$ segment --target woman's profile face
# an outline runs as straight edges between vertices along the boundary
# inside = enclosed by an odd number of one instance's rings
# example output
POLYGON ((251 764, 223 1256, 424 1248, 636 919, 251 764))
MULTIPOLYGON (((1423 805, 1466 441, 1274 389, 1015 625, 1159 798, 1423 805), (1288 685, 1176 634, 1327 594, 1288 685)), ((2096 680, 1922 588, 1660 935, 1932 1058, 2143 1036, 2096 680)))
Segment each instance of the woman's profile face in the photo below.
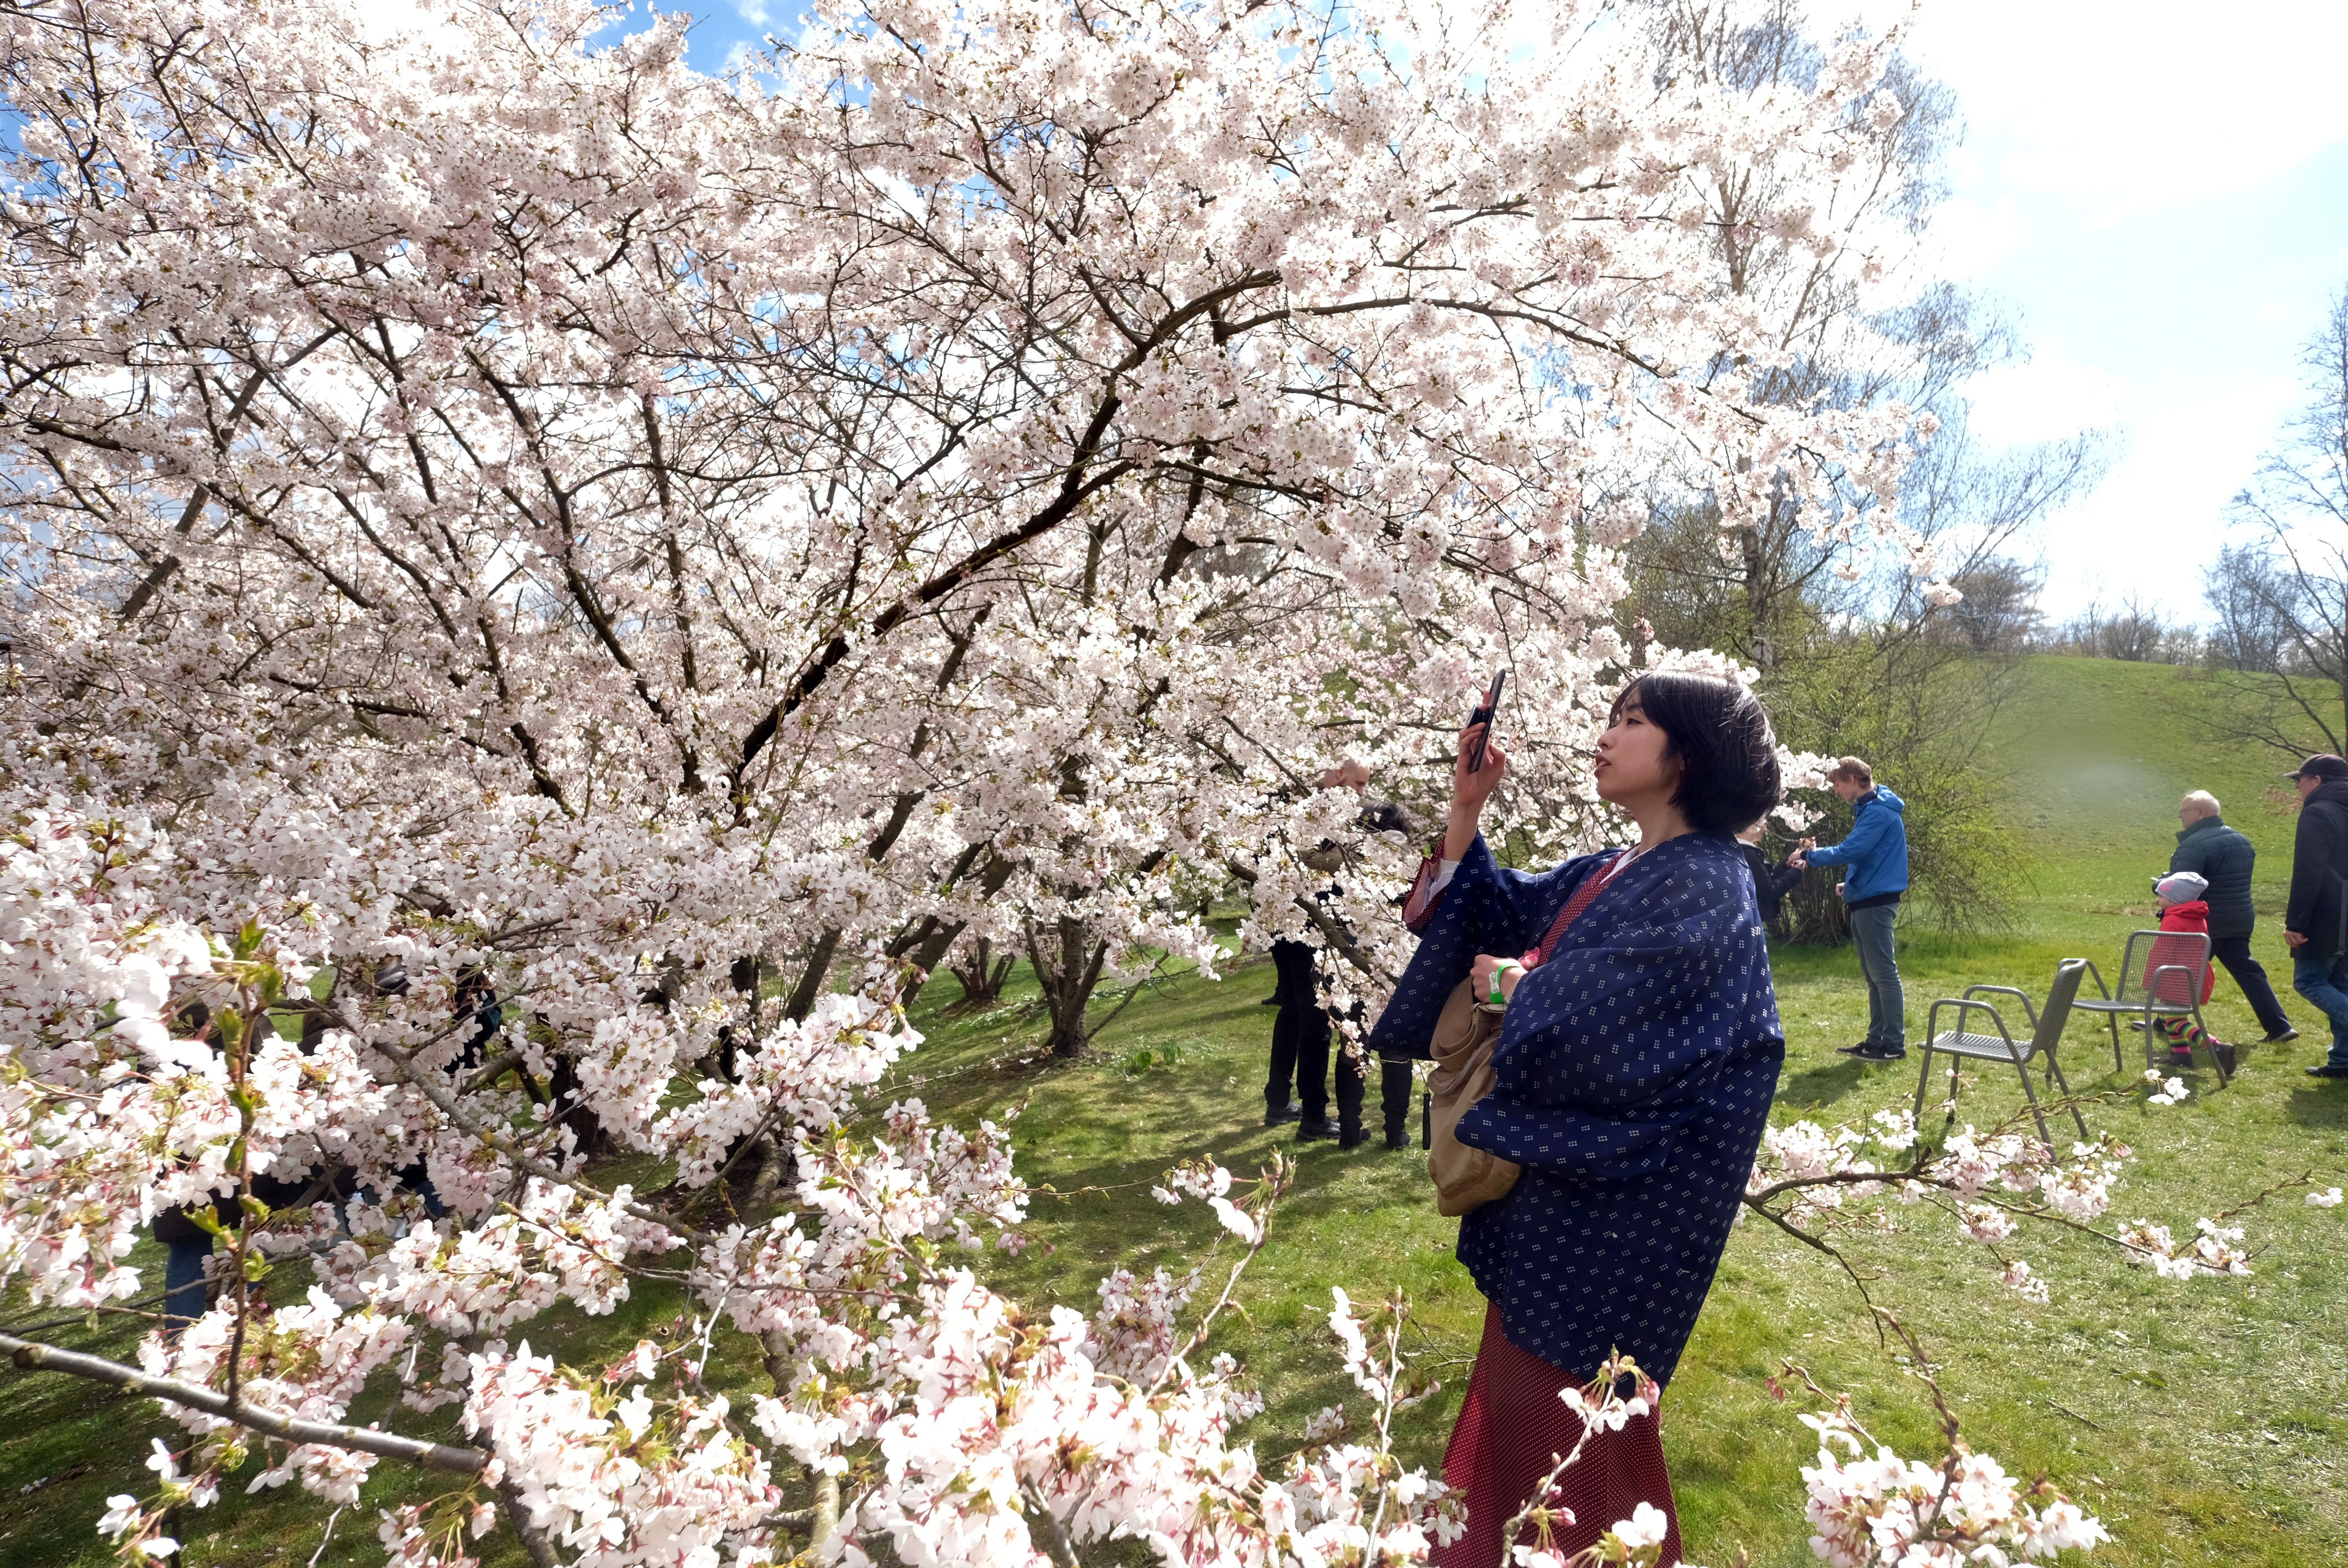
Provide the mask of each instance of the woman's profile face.
POLYGON ((1633 702, 1620 709, 1598 741, 1598 754, 1594 768, 1597 791, 1601 799, 1627 809, 1642 802, 1668 800, 1676 790, 1682 764, 1673 755, 1664 732, 1648 721, 1642 708, 1633 702))

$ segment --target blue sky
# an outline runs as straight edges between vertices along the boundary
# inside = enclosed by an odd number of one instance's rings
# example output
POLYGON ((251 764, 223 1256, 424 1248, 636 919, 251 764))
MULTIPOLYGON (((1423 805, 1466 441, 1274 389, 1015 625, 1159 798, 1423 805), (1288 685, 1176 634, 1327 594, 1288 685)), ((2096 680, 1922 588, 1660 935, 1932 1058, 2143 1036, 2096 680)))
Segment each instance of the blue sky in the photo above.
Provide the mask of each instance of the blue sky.
MULTIPOLYGON (((1839 0, 1870 27, 1903 23, 1910 55, 1956 90, 1968 133, 1952 165, 1952 194, 1931 235, 1936 269, 1987 296, 2015 322, 2032 352, 2028 363, 1987 375, 1973 387, 1977 431, 1991 441, 2031 442, 2092 427, 2108 433, 2112 463, 2100 487, 2047 522, 2027 547, 2043 552, 2050 574, 2044 607, 2057 618, 2138 594, 2173 616, 2199 618, 2199 571, 2227 536, 2227 501, 2254 473, 2302 397, 2297 354, 2348 278, 2348 0, 2233 0, 2224 7, 2172 0, 1839 0)), ((742 0, 738 8, 703 5, 689 52, 695 65, 716 70, 736 46, 796 14, 797 0, 742 0)), ((1821 19, 1838 15, 1838 0, 1812 0, 1821 19)))
MULTIPOLYGON (((2028 364, 1985 377, 1972 388, 1982 434, 2023 442, 2092 426, 2111 432, 2113 465, 2099 489, 2047 523, 2037 540, 2051 570, 2045 607, 2057 616, 2137 593, 2178 615, 2199 617, 2199 572, 2226 537, 2227 507, 2303 399, 2297 354, 2348 281, 2348 97, 2339 83, 2348 54, 2348 5, 2331 0, 2235 0, 2224 6, 2147 0, 1927 0, 1910 25, 1909 53, 1956 90, 1969 134, 1952 168, 1953 191, 1933 235, 1943 270, 2003 306, 2032 349, 2028 364)), ((1907 6, 1867 5, 1869 21, 1894 20, 1907 6)))

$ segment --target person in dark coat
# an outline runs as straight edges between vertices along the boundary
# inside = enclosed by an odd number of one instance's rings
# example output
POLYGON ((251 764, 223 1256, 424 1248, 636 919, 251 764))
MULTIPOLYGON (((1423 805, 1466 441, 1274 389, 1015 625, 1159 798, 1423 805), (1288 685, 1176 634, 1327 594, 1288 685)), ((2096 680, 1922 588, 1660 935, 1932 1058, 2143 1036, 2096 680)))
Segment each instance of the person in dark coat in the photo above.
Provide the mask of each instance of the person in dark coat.
POLYGON ((1752 876, 1757 907, 1765 926, 1777 919, 1785 896, 1799 886, 1805 872, 1788 862, 1772 866, 1760 843, 1765 828, 1764 821, 1756 821, 1737 835, 1740 850, 1752 876))
POLYGON ((2252 955, 2250 945, 2256 920, 2250 888, 2257 851, 2247 837, 2221 821, 2219 802, 2206 791, 2194 791, 2183 796, 2178 811, 2181 827, 2169 868, 2170 874, 2192 873, 2206 880, 2210 957, 2228 970, 2251 1008, 2270 1044, 2297 1038, 2263 968, 2252 955))
MULTIPOLYGON (((1746 1183, 1783 1063, 1784 1043, 1752 882, 1732 833, 1777 804, 1780 779, 1767 717, 1743 686, 1711 676, 1663 671, 1638 679, 1619 696, 1594 766, 1598 794, 1639 824, 1637 845, 1576 857, 1548 872, 1501 867, 1477 825, 1507 765, 1495 744, 1473 774, 1465 767, 1478 725, 1461 734, 1448 829, 1437 856, 1423 864, 1403 913, 1421 943, 1370 1038, 1373 1050, 1422 1047, 1461 979, 1504 1005, 1492 1091, 1457 1122, 1457 1137, 1522 1167, 1512 1189, 1462 1219, 1457 1253, 1488 1301, 1482 1341, 1444 1464, 1445 1481, 1468 1500, 1467 1535, 1433 1553, 1437 1568, 1499 1568, 1502 1525, 1523 1507, 1570 1439, 1560 1398, 1620 1349, 1659 1384, 1670 1379, 1707 1293, 1746 1183)), ((1662 1562, 1679 1562, 1681 1543, 1655 1413, 1593 1435, 1558 1485, 1570 1519, 1547 1544, 1560 1560, 1590 1547, 1637 1500, 1666 1514, 1662 1562)))
POLYGON ((2293 953, 2293 989, 2325 1014, 2332 1025, 2333 1040, 2327 1061, 2307 1068, 2310 1076, 2348 1080, 2348 897, 2343 897, 2343 878, 2348 876, 2348 761, 2332 753, 2309 756, 2291 774, 2302 801, 2295 838, 2293 867, 2285 916, 2285 939, 2293 953))
POLYGON ((1299 1071, 1301 1058, 1317 1059, 1323 1071, 1312 1075, 1321 1081, 1314 1111, 1316 1121, 1325 1120, 1326 1100, 1325 1071, 1327 1020, 1318 1004, 1314 979, 1314 949, 1305 942, 1282 938, 1271 945, 1276 980, 1271 1000, 1275 1007, 1265 1089, 1265 1123, 1268 1127, 1301 1120, 1304 1108, 1292 1097, 1292 1086, 1299 1086, 1307 1075, 1299 1071), (1303 1038, 1309 1032, 1317 1035, 1317 1049, 1307 1050, 1303 1038))
MULTIPOLYGON (((1331 1063, 1332 1022, 1319 1000, 1315 973, 1319 949, 1306 942, 1282 938, 1272 943, 1275 1014, 1265 1096, 1265 1125, 1298 1121, 1298 1142, 1334 1139, 1344 1151, 1360 1147, 1368 1137, 1363 1124, 1367 1066, 1363 1056, 1341 1050, 1331 1063), (1329 1116, 1334 1086, 1336 1117, 1329 1116), (1289 1101, 1292 1081, 1298 1098, 1289 1101)), ((1410 1059, 1381 1056, 1379 1061, 1386 1145, 1391 1151, 1407 1148, 1406 1117, 1413 1079, 1410 1059)), ((1390 800, 1365 804, 1356 823, 1364 832, 1408 831, 1408 820, 1390 800)), ((1320 788, 1346 787, 1361 793, 1371 779, 1368 768, 1350 758, 1321 775, 1320 788)), ((1325 842, 1302 857, 1313 870, 1334 874, 1343 866, 1344 856, 1336 844, 1325 842)))

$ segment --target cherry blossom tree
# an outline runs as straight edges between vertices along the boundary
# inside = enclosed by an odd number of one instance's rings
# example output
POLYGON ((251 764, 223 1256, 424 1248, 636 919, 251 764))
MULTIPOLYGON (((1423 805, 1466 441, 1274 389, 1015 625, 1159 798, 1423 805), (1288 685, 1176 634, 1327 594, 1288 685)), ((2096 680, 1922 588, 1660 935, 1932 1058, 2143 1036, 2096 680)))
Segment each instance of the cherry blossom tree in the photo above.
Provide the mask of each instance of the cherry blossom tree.
MULTIPOLYGON (((1698 661, 1613 625, 1620 566, 1663 453, 1733 521, 1783 507, 1926 563, 1891 509, 1912 424, 1897 402, 1801 408, 1754 390, 1787 351, 1709 277, 1721 224, 1864 270, 1869 235, 1830 220, 1856 145, 1896 122, 1882 39, 1841 39, 1799 87, 1672 74, 1595 3, 1508 8, 874 4, 832 9, 738 78, 690 71, 675 20, 591 48, 604 13, 582 3, 437 4, 387 30, 334 1, 34 0, 0 17, 12 142, 0 377, 8 571, 0 885, 0 1262, 28 1299, 82 1311, 153 1305, 128 1255, 137 1226, 180 1207, 222 1242, 215 1304, 125 1365, 15 1340, 17 1358, 161 1397, 189 1436, 105 1522, 129 1555, 168 1556, 160 1521, 248 1465, 342 1506, 385 1458, 450 1476, 447 1498, 386 1521, 395 1562, 461 1562, 487 1530, 511 1528, 538 1562, 702 1563, 888 1547, 905 1562, 1073 1561, 1123 1535, 1176 1562, 1417 1561, 1457 1509, 1375 1436, 1331 1426, 1274 1474, 1231 1430, 1253 1409, 1241 1369, 1198 1359, 1241 1275, 1194 1313, 1188 1286, 1112 1276, 1100 1316, 1035 1315, 987 1289, 967 1250, 1023 1245, 1007 1128, 953 1129, 870 1092, 917 1038, 903 996, 964 937, 1018 946, 1054 983, 1056 1043, 1080 1041, 1096 985, 1218 951, 1193 913, 1207 892, 1245 886, 1251 938, 1297 934, 1337 950, 1331 999, 1375 1001, 1409 950, 1385 901, 1416 848, 1354 826, 1355 797, 1308 783, 1341 755, 1430 781, 1489 668, 1510 665, 1519 816, 1547 847, 1586 842, 1598 821, 1583 764, 1613 684, 1644 663, 1698 661), (692 1342, 575 1366, 544 1315, 607 1312, 646 1277, 691 1290, 692 1342), (346 1421, 372 1381, 417 1412, 458 1405, 464 1447, 346 1421), (1704 193, 1724 167, 1768 167, 1770 200, 1724 219, 1704 193), (773 1389, 737 1408, 700 1380, 709 1357, 751 1358, 773 1389), (660 1194, 601 1179, 607 1146, 658 1161, 660 1194), (736 1212, 726 1181, 757 1156, 767 1200, 736 1212)), ((1168 1188, 1209 1202, 1248 1256, 1263 1245, 1278 1170, 1249 1198, 1196 1167, 1168 1188)), ((1391 1340, 1382 1372, 1342 1298, 1331 1324, 1348 1367, 1382 1410, 1415 1396, 1391 1340)))

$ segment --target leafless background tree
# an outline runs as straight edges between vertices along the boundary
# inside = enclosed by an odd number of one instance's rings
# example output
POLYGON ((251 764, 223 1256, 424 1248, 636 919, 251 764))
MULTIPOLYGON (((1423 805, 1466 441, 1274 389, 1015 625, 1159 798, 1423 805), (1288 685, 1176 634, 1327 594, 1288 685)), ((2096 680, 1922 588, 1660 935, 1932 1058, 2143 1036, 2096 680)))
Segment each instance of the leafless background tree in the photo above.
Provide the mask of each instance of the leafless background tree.
POLYGON ((2264 461, 2255 480, 2235 499, 2235 513, 2250 539, 2223 553, 2205 581, 2205 592, 2219 623, 2219 633, 2237 668, 2272 670, 2265 701, 2247 702, 2237 710, 2237 734, 2289 755, 2313 748, 2348 753, 2348 287, 2343 288, 2322 327, 2302 350, 2308 397, 2281 447, 2264 461))
POLYGON ((2203 575, 2204 600, 2213 615, 2205 651, 2214 666, 2248 673, 2280 674, 2291 650, 2291 624, 2281 607, 2287 600, 2287 582, 2261 540, 2225 547, 2203 575))
MULTIPOLYGON (((2016 451, 1990 451, 1972 437, 1962 386, 1977 373, 2020 355, 2007 323, 1956 287, 1923 278, 1903 306, 1870 310, 1849 277, 1790 251, 1752 243, 1737 214, 1766 196, 1766 171, 1723 168, 1713 176, 1722 290, 1751 301, 1788 356, 1780 368, 1723 364, 1775 401, 1868 406, 1896 398, 1941 422, 1903 481, 1900 516, 1938 548, 1940 574, 1969 595, 1961 605, 1935 610, 1922 599, 1922 582, 1860 546, 1815 538, 1790 497, 1758 526, 1723 531, 1716 507, 1661 478, 1649 528, 1629 552, 1633 590, 1624 610, 1646 618, 1668 644, 1724 650, 1760 671, 1760 689, 1788 743, 1807 751, 1866 754, 1910 802, 1912 866, 1923 899, 1945 919, 1994 925, 2010 888, 2002 802, 1975 753, 2014 687, 2013 660, 2037 629, 2036 579, 2026 535, 2042 518, 2100 477, 2100 443, 2090 435, 2016 451)), ((1797 0, 1685 0, 1647 11, 1663 60, 1701 62, 1705 72, 1746 87, 1807 80, 1820 62, 1804 39, 1797 0)), ((1903 63, 1888 78, 1904 110, 1899 129, 1848 197, 1885 233, 1916 232, 1945 191, 1945 157, 1962 134, 1949 91, 1903 63)), ((1812 877, 1789 903, 1789 934, 1834 939, 1845 929, 1831 877, 1812 877)), ((1839 831, 1832 802, 1821 835, 1839 831)))
POLYGON ((2026 651, 2036 641, 2044 620, 2037 602, 2044 579, 2043 565, 2009 557, 1991 556, 1971 569, 1952 575, 1951 581, 1965 597, 1933 618, 1935 635, 1959 643, 1975 654, 2004 654, 2026 651))

